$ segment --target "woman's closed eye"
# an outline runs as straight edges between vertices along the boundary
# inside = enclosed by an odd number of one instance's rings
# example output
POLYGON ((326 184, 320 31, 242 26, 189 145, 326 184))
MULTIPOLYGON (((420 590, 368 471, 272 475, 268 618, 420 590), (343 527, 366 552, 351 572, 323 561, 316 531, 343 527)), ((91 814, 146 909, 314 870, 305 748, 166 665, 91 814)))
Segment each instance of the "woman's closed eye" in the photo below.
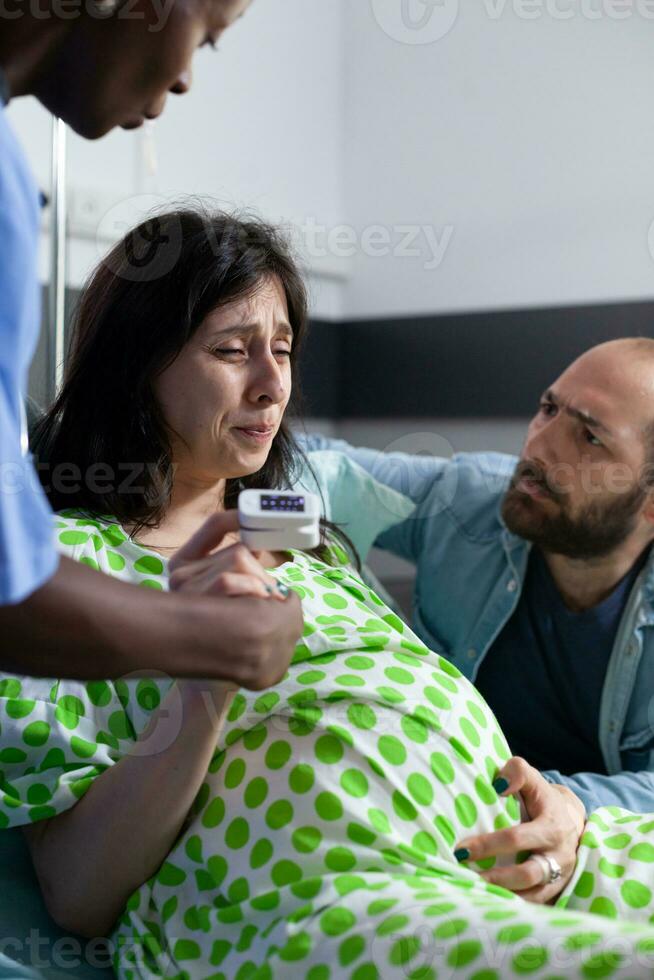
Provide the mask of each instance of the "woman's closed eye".
MULTIPOLYGON (((238 348, 216 348, 211 352, 215 355, 227 356, 234 355, 246 355, 248 351, 238 348)), ((287 348, 281 348, 272 352, 276 356, 281 356, 289 359, 291 355, 291 350, 287 348)))

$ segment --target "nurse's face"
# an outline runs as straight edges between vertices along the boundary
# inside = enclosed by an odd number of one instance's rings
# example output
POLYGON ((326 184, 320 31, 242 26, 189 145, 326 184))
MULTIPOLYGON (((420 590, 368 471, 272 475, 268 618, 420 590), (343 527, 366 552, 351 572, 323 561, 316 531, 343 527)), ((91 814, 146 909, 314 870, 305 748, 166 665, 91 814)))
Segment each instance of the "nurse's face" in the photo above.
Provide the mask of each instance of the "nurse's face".
POLYGON ((136 128, 147 119, 156 118, 163 110, 168 92, 183 94, 190 89, 192 56, 199 47, 215 44, 226 30, 245 12, 251 0, 131 0, 127 3, 121 0, 117 10, 109 17, 92 16, 88 11, 71 28, 59 49, 55 60, 37 84, 33 93, 53 113, 63 119, 80 135, 92 139, 102 136, 115 127, 136 128))
POLYGON ((171 434, 172 454, 177 479, 198 487, 214 486, 219 481, 254 474, 264 466, 282 421, 291 393, 291 352, 293 336, 284 289, 278 278, 264 280, 254 295, 217 309, 207 317, 173 363, 162 372, 153 385, 154 395, 171 434))

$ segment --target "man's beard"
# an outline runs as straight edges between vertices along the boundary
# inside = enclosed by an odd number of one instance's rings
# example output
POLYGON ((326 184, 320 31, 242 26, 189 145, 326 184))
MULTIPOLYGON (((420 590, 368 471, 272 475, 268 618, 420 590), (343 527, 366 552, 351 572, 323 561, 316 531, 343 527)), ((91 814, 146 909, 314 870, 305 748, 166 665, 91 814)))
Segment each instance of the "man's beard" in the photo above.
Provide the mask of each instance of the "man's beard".
POLYGON ((568 511, 566 495, 549 487, 543 472, 531 464, 519 463, 502 504, 502 517, 509 531, 548 552, 579 560, 587 560, 604 557, 612 553, 624 542, 634 529, 637 517, 647 493, 637 484, 626 492, 589 500, 577 515, 571 516, 568 511), (557 510, 547 509, 538 501, 518 489, 517 485, 526 474, 556 504, 557 510))

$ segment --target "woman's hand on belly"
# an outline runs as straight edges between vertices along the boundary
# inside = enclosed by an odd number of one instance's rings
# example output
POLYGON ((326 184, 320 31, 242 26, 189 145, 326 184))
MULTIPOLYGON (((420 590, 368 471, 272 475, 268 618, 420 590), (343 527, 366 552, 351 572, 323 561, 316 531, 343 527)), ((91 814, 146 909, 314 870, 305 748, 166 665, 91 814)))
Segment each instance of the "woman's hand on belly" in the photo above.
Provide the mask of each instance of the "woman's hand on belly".
POLYGON ((561 867, 561 877, 550 883, 543 883, 543 865, 539 860, 528 859, 519 864, 515 863, 498 866, 481 874, 486 880, 515 892, 527 901, 544 904, 553 902, 566 887, 574 872, 579 842, 584 829, 586 818, 584 805, 568 787, 547 782, 538 770, 519 757, 512 757, 498 773, 494 785, 501 796, 521 794, 526 813, 526 823, 497 832, 468 838, 457 844, 457 852, 468 851, 464 860, 478 860, 488 858, 511 858, 523 852, 555 859, 561 867))

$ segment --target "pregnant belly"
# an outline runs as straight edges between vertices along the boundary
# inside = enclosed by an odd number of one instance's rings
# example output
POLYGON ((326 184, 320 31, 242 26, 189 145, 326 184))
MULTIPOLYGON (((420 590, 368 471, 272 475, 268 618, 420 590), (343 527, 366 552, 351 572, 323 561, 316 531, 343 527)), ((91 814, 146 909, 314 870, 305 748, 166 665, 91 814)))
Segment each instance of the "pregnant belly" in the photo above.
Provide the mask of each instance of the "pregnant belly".
POLYGON ((276 911, 282 902, 287 915, 289 898, 300 907, 328 876, 355 876, 362 873, 435 874, 455 865, 454 844, 472 833, 489 832, 519 821, 516 801, 498 798, 490 783, 510 752, 491 712, 469 682, 433 653, 411 666, 412 683, 402 687, 403 676, 382 666, 368 678, 365 689, 338 685, 344 674, 338 658, 311 668, 321 674, 307 687, 297 670, 279 687, 260 698, 245 699, 235 708, 195 806, 193 820, 152 886, 151 901, 161 911, 175 889, 179 909, 200 908, 219 918, 276 911))

